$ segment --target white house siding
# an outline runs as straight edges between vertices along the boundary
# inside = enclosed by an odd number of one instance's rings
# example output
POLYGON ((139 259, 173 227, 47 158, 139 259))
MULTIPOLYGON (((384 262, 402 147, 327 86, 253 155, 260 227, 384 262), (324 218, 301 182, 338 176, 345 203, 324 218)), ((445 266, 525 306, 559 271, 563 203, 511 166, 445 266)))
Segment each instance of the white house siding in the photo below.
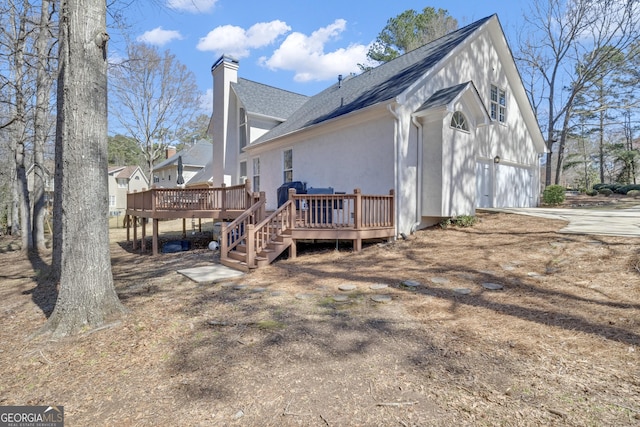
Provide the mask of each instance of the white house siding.
MULTIPOLYGON (((394 125, 390 114, 386 113, 373 120, 359 120, 352 118, 337 119, 334 126, 324 126, 322 134, 314 130, 298 133, 294 137, 280 139, 276 143, 268 143, 249 152, 251 158, 260 157, 260 190, 266 192, 267 200, 267 209, 275 209, 277 205, 277 190, 283 183, 283 150, 293 149, 293 180, 304 182, 310 187, 322 188, 333 187, 335 191, 350 193, 356 188, 360 188, 363 194, 387 194, 394 186, 393 172, 393 137, 394 125)), ((251 159, 249 163, 249 178, 251 178, 251 159)))
MULTIPOLYGON (((476 160, 491 159, 498 155, 504 163, 523 168, 537 168, 539 159, 520 108, 529 108, 529 104, 519 105, 514 90, 522 91, 518 74, 509 67, 504 67, 502 61, 512 61, 507 48, 501 53, 496 50, 495 45, 503 46, 494 39, 503 36, 499 33, 483 32, 441 68, 432 70, 433 74, 427 78, 424 86, 416 88, 412 96, 415 108, 425 99, 438 90, 467 81, 473 81, 486 107, 490 109, 490 89, 492 84, 505 89, 507 97, 507 114, 505 123, 494 123, 490 125, 478 127, 475 131, 477 135, 473 139, 473 158, 466 158, 472 152, 466 149, 464 164, 470 169, 463 175, 472 177, 466 184, 464 196, 456 198, 450 193, 449 201, 444 199, 448 196, 443 194, 442 208, 449 208, 449 213, 459 214, 467 210, 470 202, 475 206, 480 205, 476 198, 476 160), (463 204, 457 207, 456 200, 463 204), (473 201, 468 199, 471 192, 473 201)), ((498 206, 507 206, 514 200, 504 191, 494 191, 493 205, 498 206)), ((535 175, 532 182, 530 205, 535 206, 538 201, 538 187, 535 175)), ((449 192, 447 182, 443 181, 443 193, 449 192)), ((526 96, 520 101, 528 103, 526 96)), ((443 119, 443 125, 447 126, 448 122, 443 119)), ((455 160, 457 155, 450 158, 455 160)), ((446 161, 443 167, 447 167, 446 161)))

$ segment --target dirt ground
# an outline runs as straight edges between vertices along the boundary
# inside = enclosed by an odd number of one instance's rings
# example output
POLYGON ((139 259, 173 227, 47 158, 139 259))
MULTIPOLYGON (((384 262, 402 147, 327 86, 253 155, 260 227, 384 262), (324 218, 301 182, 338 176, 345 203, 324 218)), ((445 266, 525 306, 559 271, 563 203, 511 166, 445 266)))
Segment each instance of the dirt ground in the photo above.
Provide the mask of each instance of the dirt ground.
POLYGON ((283 259, 232 282, 198 285, 175 270, 212 263, 213 253, 204 247, 209 235, 196 233, 191 251, 153 257, 132 252, 122 229, 112 230, 112 261, 116 288, 129 313, 113 325, 58 341, 32 336, 44 322, 54 303, 41 292, 49 258, 28 261, 19 255, 14 240, 1 240, 0 327, 0 405, 64 405, 67 426, 640 426, 640 239, 558 234, 563 222, 517 215, 479 213, 480 222, 471 228, 431 228, 394 243, 367 245, 361 253, 352 253, 348 244, 302 247, 296 260, 283 259), (373 296, 390 296, 390 302, 375 302, 373 296), (353 284, 354 290, 339 290, 353 284))

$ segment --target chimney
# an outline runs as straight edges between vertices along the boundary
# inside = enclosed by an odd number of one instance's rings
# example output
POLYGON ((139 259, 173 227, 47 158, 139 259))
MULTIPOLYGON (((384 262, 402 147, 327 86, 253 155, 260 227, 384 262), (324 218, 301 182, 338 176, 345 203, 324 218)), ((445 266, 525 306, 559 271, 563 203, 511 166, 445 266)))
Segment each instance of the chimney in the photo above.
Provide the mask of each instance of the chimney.
POLYGON ((338 88, 341 88, 342 87, 342 83, 343 77, 341 73, 339 76, 338 74, 338 88))
POLYGON ((172 146, 168 146, 170 147, 167 147, 165 152, 166 154, 166 159, 168 159, 176 154, 176 148, 172 146))

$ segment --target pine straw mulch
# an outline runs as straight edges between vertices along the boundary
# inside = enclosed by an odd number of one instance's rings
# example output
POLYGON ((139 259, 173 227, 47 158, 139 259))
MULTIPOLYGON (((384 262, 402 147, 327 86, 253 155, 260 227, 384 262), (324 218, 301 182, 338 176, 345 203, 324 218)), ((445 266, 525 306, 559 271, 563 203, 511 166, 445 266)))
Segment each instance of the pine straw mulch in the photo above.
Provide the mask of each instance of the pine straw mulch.
POLYGON ((106 328, 54 342, 43 338, 29 338, 45 320, 46 299, 34 296, 46 264, 31 265, 12 250, 2 254, 0 357, 0 405, 64 405, 67 426, 341 426, 560 425, 565 426, 640 425, 640 252, 639 239, 558 234, 563 222, 515 215, 484 213, 474 228, 432 228, 391 244, 372 244, 356 255, 345 245, 301 248, 297 260, 284 259, 233 282, 199 285, 176 273, 177 269, 211 263, 212 252, 202 249, 153 257, 132 252, 120 229, 113 232, 112 259, 116 287, 129 314, 106 328), (389 295, 393 301, 379 304, 370 299, 373 294, 389 295), (503 290, 485 290, 483 283, 502 284, 503 290), (422 283, 417 289, 400 284, 405 279, 422 283), (337 289, 344 283, 357 286, 352 292, 337 289), (348 294, 347 302, 335 302, 333 295, 348 294), (388 284, 387 288, 372 290, 374 284, 388 284), (468 296, 453 290, 470 289, 468 296))

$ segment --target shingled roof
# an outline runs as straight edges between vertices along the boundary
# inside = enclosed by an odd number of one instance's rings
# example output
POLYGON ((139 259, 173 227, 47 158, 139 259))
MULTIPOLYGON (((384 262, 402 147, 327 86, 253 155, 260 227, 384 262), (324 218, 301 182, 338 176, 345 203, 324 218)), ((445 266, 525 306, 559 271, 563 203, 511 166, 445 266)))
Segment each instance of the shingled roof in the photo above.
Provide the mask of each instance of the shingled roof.
POLYGON ((464 41, 473 33, 492 17, 490 16, 457 30, 384 64, 356 76, 348 77, 341 82, 333 85, 322 92, 310 98, 284 122, 256 140, 253 144, 258 144, 299 130, 379 103, 391 100, 400 95, 433 67, 437 65, 445 56, 464 41))
POLYGON ((241 78, 239 78, 238 82, 230 84, 247 112, 274 118, 283 121, 302 106, 309 98, 306 96, 241 78))
POLYGON ((189 146, 162 162, 154 166, 155 170, 178 163, 178 158, 182 155, 182 161, 184 166, 189 166, 204 167, 212 155, 212 143, 205 140, 201 140, 191 146, 189 146))

